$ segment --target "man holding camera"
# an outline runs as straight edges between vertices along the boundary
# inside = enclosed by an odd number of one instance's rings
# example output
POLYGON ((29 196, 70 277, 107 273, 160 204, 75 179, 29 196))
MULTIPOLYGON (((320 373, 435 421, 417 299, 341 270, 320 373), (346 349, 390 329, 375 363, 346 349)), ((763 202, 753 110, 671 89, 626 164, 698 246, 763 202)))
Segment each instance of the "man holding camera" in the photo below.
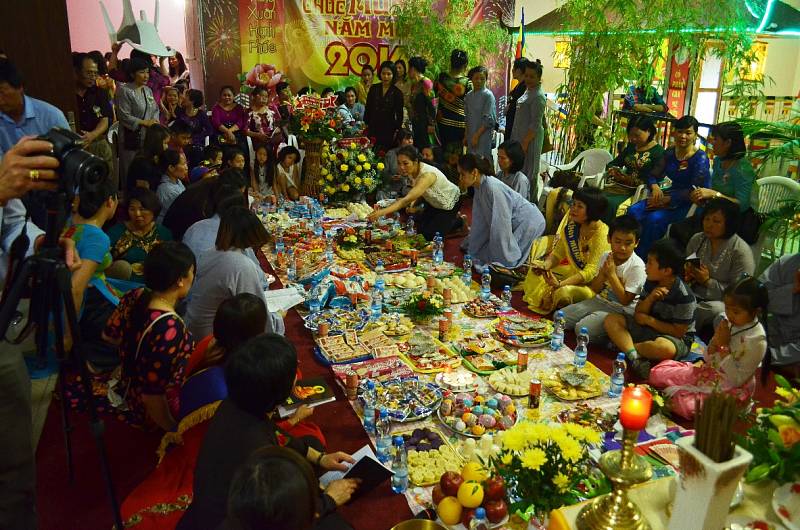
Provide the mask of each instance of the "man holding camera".
MULTIPOLYGON (((35 497, 35 470, 34 449, 32 443, 31 392, 27 368, 20 352, 9 352, 4 347, 0 353, 0 459, 0 529, 10 528, 24 530, 36 528, 35 497)), ((30 255, 43 238, 44 233, 32 223, 26 221, 25 207, 19 198, 30 191, 56 190, 58 160, 46 154, 52 151, 52 145, 48 142, 24 137, 20 142, 6 151, 0 160, 0 286, 5 284, 10 247, 25 226, 30 243, 24 255, 30 255)), ((67 265, 72 269, 79 264, 79 259, 74 250, 74 242, 61 240, 64 247, 67 265)))

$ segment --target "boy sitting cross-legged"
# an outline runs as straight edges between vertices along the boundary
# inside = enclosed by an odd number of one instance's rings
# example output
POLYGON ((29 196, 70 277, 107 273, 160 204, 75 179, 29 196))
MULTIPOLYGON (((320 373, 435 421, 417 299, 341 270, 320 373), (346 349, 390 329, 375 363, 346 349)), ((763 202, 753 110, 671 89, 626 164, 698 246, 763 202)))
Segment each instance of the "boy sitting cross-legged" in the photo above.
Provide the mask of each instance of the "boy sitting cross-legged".
POLYGON ((625 352, 635 374, 647 380, 652 360, 656 362, 667 359, 679 360, 689 352, 693 338, 696 303, 694 295, 679 276, 683 270, 685 258, 683 254, 671 240, 661 240, 654 244, 648 254, 646 268, 647 281, 633 315, 609 314, 604 321, 605 331, 619 350, 625 352))
POLYGON ((614 219, 609 226, 608 239, 611 249, 600 258, 598 275, 590 282, 589 287, 598 294, 592 298, 568 306, 563 309, 567 329, 574 328, 577 335, 584 326, 593 340, 605 337, 604 320, 609 313, 632 313, 637 299, 646 281, 645 265, 641 258, 634 252, 638 244, 642 225, 631 215, 624 215, 614 219))

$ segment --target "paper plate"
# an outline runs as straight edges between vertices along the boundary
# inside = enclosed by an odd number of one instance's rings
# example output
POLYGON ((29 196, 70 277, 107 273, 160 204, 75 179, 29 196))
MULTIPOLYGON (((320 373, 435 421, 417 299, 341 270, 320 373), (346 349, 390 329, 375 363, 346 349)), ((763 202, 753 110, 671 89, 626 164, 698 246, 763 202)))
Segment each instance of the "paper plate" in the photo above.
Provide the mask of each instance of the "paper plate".
POLYGON ((788 483, 781 486, 776 489, 773 495, 772 504, 773 509, 784 525, 790 530, 800 530, 800 482, 795 483, 788 483))

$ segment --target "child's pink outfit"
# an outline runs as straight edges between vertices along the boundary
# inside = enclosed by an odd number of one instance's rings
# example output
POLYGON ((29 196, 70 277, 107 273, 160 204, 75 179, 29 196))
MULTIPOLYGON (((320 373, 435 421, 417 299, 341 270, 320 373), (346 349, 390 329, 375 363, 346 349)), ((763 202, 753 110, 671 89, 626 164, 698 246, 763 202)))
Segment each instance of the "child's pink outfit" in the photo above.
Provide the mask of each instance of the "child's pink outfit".
POLYGON ((755 372, 766 351, 767 341, 763 327, 757 319, 743 326, 731 326, 730 353, 721 360, 716 352, 709 352, 706 356, 706 364, 699 366, 688 363, 670 360, 662 361, 650 371, 649 382, 654 388, 662 389, 669 399, 672 412, 687 419, 693 419, 698 407, 709 393, 717 388, 733 395, 740 401, 746 401, 755 390, 755 372))

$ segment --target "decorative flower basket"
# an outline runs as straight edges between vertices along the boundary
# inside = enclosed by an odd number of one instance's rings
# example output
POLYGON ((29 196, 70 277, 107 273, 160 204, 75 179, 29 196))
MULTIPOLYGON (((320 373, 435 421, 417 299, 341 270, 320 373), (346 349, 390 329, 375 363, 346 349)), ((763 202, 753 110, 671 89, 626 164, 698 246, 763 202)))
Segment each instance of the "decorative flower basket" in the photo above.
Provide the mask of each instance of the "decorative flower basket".
POLYGON ((369 147, 368 141, 364 143, 358 139, 350 139, 349 143, 340 140, 330 148, 326 147, 322 149, 322 166, 317 183, 320 189, 333 201, 345 201, 358 202, 377 188, 382 180, 384 166, 369 147))
POLYGON ((313 197, 317 197, 320 192, 320 186, 317 184, 321 176, 320 172, 322 167, 321 160, 321 155, 323 147, 323 140, 314 138, 305 140, 305 155, 303 165, 303 175, 301 187, 301 194, 313 197))
POLYGON ((444 300, 442 296, 438 294, 434 294, 426 290, 413 294, 403 306, 404 313, 416 323, 422 325, 431 323, 434 317, 442 315, 444 311, 444 300))

